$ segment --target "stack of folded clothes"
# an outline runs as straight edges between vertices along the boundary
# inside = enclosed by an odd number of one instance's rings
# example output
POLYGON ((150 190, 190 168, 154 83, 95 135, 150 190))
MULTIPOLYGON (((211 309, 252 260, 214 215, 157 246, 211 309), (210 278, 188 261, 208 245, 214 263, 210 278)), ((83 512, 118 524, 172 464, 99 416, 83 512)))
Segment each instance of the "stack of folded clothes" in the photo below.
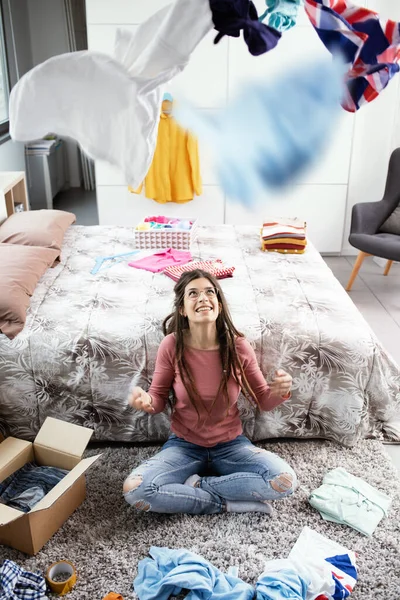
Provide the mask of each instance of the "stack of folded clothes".
POLYGON ((275 220, 263 223, 261 234, 261 249, 265 251, 271 251, 283 253, 298 254, 304 253, 307 244, 306 235, 306 223, 298 219, 284 219, 280 220, 275 220))

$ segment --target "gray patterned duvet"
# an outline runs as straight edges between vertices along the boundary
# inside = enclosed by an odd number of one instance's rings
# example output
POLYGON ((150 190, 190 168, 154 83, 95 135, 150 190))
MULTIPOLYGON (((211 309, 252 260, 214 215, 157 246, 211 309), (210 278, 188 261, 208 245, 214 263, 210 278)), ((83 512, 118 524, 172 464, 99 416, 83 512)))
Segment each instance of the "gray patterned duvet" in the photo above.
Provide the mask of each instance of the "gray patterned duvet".
MULTIPOLYGON (((172 307, 174 282, 166 276, 129 267, 126 261, 94 275, 90 273, 96 257, 131 251, 134 247, 131 227, 69 227, 65 237, 61 264, 47 271, 33 294, 25 329, 12 341, 0 334, 0 429, 5 433, 32 440, 48 415, 93 428, 93 440, 138 442, 166 440, 169 429, 169 414, 149 415, 134 411, 125 404, 131 378, 146 389, 150 383, 158 346, 162 338, 161 323, 172 307)), ((225 226, 199 228, 199 236, 192 250, 194 258, 220 258, 236 267, 234 277, 220 281, 229 302, 235 323, 254 346, 261 367, 267 378, 279 366, 293 375, 292 399, 273 411, 259 414, 242 398, 241 407, 245 433, 253 440, 282 437, 326 437, 350 446, 360 437, 371 435, 400 440, 400 369, 382 347, 354 305, 311 244, 303 256, 292 256, 259 251, 258 228, 225 226)))

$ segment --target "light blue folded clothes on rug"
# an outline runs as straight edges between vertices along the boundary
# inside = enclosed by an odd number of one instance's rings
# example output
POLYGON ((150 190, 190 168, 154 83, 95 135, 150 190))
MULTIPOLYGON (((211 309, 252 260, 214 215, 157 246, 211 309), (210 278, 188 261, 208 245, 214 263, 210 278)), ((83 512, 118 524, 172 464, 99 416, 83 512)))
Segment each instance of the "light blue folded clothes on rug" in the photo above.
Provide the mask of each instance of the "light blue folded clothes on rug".
POLYGON ((341 108, 340 104, 344 91, 344 68, 340 61, 328 60, 310 63, 300 63, 279 77, 271 77, 266 71, 264 81, 252 82, 241 88, 229 107, 218 116, 202 114, 183 102, 176 107, 175 116, 184 127, 191 129, 208 144, 211 150, 220 184, 228 198, 239 200, 242 204, 250 206, 262 195, 266 188, 281 188, 295 181, 302 171, 317 159, 328 144, 341 108))
POLYGON ((371 536, 381 519, 387 515, 391 502, 391 498, 382 492, 370 485, 362 479, 349 473, 344 469, 339 467, 330 471, 324 476, 322 485, 311 493, 309 500, 310 504, 319 511, 324 519, 349 526, 366 535, 371 536))
POLYGON ((134 589, 140 600, 166 600, 172 596, 176 596, 184 590, 191 590, 185 599, 190 600, 252 600, 254 596, 254 588, 237 577, 224 574, 202 557, 184 549, 177 550, 160 547, 151 547, 149 553, 151 557, 141 560, 138 565, 138 574, 134 581, 134 589))
POLYGON ((259 18, 259 20, 264 22, 270 27, 280 32, 283 32, 293 27, 297 21, 298 10, 300 6, 303 6, 303 0, 265 0, 267 9, 259 18))

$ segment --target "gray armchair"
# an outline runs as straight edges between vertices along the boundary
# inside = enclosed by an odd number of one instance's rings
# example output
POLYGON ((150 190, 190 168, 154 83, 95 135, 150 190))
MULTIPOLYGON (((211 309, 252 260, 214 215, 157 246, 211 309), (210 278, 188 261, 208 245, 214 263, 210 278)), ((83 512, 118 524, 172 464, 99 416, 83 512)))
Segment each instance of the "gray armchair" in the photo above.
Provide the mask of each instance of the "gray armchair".
POLYGON ((400 261, 400 233, 385 233, 380 230, 387 219, 400 204, 400 147, 393 151, 390 159, 384 195, 382 199, 377 202, 359 203, 353 206, 349 243, 360 251, 345 290, 350 291, 356 277, 365 258, 370 255, 387 259, 384 275, 388 275, 393 261, 400 261))

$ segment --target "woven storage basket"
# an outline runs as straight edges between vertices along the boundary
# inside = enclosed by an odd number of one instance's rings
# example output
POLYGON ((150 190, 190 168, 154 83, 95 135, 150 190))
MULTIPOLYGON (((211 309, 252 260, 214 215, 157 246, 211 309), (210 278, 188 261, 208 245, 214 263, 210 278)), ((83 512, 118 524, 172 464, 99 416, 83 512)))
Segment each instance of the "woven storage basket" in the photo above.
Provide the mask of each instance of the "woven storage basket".
POLYGON ((150 249, 173 248, 181 250, 189 250, 193 242, 197 236, 197 220, 191 218, 175 217, 184 220, 188 220, 193 222, 191 230, 183 230, 160 229, 141 231, 135 229, 135 247, 141 249, 150 249))

